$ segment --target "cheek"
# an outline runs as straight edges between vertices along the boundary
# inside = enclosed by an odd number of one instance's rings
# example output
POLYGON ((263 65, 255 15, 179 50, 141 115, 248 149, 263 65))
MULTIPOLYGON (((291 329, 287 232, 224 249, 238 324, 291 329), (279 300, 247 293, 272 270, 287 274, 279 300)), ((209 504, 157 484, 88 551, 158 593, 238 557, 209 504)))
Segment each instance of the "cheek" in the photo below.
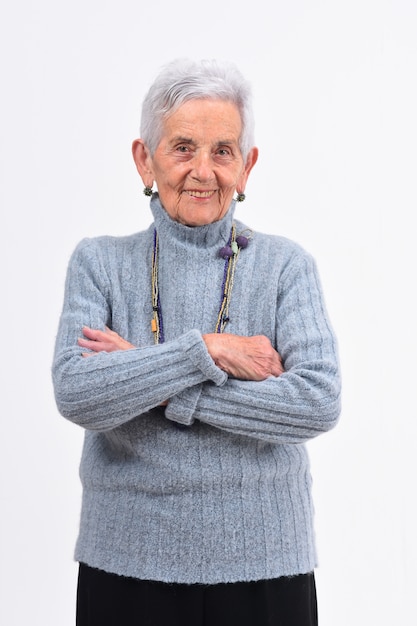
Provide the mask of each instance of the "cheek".
POLYGON ((168 173, 166 172, 160 172, 158 177, 161 185, 162 185, 168 190, 175 193, 179 192, 182 186, 184 181, 184 177, 179 173, 168 169, 168 173))
POLYGON ((224 186, 228 188, 232 188, 231 187, 235 188, 236 186, 240 181, 244 172, 244 168, 242 166, 238 166, 240 167, 237 167, 232 171, 227 172, 223 179, 224 181, 224 186))

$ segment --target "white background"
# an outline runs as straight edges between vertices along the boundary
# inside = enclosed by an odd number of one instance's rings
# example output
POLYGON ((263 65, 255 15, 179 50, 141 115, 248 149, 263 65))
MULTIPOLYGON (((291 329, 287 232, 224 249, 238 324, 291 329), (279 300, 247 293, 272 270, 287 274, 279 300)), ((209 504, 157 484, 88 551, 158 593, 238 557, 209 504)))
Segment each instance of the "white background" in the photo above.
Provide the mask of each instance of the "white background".
POLYGON ((72 561, 80 504, 78 468, 83 432, 57 414, 50 379, 50 368, 68 258, 76 243, 84 236, 131 233, 150 224, 150 212, 130 155, 131 141, 138 135, 142 97, 161 66, 177 56, 234 60, 253 85, 260 158, 248 184, 246 202, 238 208, 238 217, 258 230, 285 235, 303 244, 318 261, 330 316, 339 338, 344 384, 342 419, 335 430, 310 443, 316 510, 316 526, 320 564, 317 574, 321 626, 407 625, 414 623, 417 568, 415 493, 416 411, 414 373, 416 360, 415 229, 417 151, 417 4, 412 0, 258 0, 252 4, 221 0, 199 3, 189 0, 143 2, 94 0, 16 0, 0 13, 1 113, 0 161, 1 245, 1 443, 0 622, 6 626, 73 626, 77 567, 72 561))

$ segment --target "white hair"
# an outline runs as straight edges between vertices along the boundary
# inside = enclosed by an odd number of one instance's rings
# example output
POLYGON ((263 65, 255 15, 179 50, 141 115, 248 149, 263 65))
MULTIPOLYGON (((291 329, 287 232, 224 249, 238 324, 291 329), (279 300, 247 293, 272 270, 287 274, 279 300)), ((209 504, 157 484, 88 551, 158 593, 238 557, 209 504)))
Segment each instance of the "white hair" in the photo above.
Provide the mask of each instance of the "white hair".
POLYGON ((245 160, 249 151, 254 145, 254 122, 251 98, 251 90, 250 86, 236 66, 228 62, 213 60, 194 61, 186 59, 178 59, 166 65, 155 79, 143 101, 140 134, 145 144, 153 155, 162 137, 164 120, 183 104, 187 101, 194 99, 208 99, 228 101, 236 105, 240 113, 242 125, 242 130, 238 145, 245 160))

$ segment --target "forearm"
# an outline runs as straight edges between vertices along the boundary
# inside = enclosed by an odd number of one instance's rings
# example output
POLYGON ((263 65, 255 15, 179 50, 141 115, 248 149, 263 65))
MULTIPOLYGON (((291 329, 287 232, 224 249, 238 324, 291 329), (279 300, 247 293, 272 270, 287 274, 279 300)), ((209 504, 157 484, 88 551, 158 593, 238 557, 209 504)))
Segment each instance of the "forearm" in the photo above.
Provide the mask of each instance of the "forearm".
POLYGON ((53 379, 57 406, 63 416, 86 428, 96 430, 105 430, 114 428, 138 416, 188 388, 210 379, 216 384, 222 384, 227 376, 216 367, 207 352, 199 331, 190 331, 174 341, 158 346, 107 353, 101 353, 89 358, 82 358, 80 348, 67 349, 57 353, 53 365, 53 379))
POLYGON ((197 385, 194 389, 194 408, 191 416, 189 407, 193 400, 189 389, 186 398, 183 393, 172 398, 166 410, 166 416, 172 419, 188 412, 190 426, 195 419, 226 431, 277 443, 302 443, 334 427, 337 422, 340 411, 340 382, 336 362, 322 362, 319 371, 314 367, 309 369, 308 364, 285 373, 278 378, 271 377, 264 381, 246 381, 230 379, 220 388, 209 384, 197 385))

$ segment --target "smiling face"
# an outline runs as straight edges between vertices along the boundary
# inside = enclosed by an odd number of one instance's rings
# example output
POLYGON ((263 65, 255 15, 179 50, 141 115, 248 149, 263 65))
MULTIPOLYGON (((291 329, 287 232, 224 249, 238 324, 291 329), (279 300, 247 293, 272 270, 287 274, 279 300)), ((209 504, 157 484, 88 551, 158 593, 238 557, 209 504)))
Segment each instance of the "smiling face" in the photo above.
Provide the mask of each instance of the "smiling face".
POLYGON ((257 149, 253 147, 244 163, 239 144, 242 124, 239 111, 233 103, 220 100, 188 100, 164 121, 162 139, 152 157, 141 139, 133 143, 133 153, 136 165, 145 185, 152 186, 151 182, 156 181, 161 203, 172 219, 189 226, 200 226, 220 220, 227 212, 235 191, 243 193, 249 173, 257 159, 257 149))

